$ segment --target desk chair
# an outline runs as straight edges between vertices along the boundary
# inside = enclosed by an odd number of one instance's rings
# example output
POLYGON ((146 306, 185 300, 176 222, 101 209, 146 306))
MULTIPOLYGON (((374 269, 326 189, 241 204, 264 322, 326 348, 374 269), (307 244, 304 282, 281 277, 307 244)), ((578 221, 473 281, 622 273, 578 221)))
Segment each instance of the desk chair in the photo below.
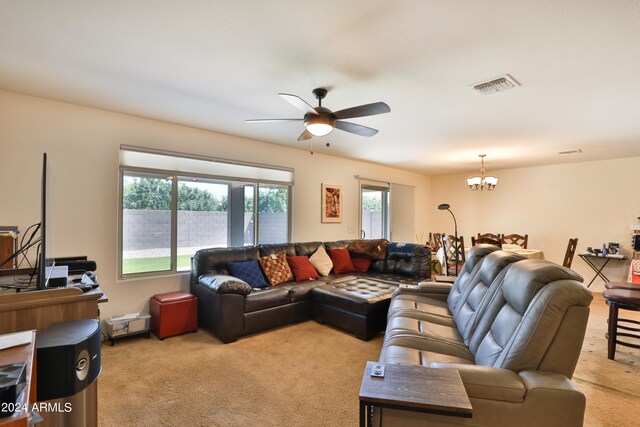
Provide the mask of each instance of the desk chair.
POLYGON ((578 240, 578 238, 573 238, 575 239, 569 239, 569 240, 568 244, 563 263, 563 267, 570 268, 572 263, 573 258, 575 254, 576 249, 578 240))
POLYGON ((523 249, 527 249, 528 241, 528 234, 522 235, 517 234, 513 234, 505 235, 503 233, 501 240, 503 244, 513 244, 521 246, 523 249))

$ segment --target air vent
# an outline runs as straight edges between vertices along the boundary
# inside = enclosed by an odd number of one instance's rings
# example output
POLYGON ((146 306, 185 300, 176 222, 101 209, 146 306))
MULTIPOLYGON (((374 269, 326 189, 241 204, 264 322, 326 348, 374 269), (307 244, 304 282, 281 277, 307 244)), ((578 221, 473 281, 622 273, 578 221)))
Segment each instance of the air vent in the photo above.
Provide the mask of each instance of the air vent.
POLYGON ((582 153, 582 150, 580 149, 571 149, 573 150, 559 151, 558 154, 561 155, 565 155, 578 154, 582 153))
POLYGON ((503 76, 487 81, 476 84, 472 86, 475 91, 483 95, 486 95, 504 91, 521 85, 514 78, 507 74, 503 75, 503 76))

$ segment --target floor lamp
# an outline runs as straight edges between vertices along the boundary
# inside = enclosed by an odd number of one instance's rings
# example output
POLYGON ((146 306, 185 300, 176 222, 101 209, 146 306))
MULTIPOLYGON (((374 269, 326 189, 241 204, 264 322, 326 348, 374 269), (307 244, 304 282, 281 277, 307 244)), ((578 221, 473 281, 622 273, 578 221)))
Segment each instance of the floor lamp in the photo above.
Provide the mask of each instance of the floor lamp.
MULTIPOLYGON (((450 209, 450 205, 445 203, 443 204, 438 205, 438 209, 441 210, 445 210, 449 211, 453 218, 454 222, 454 236, 456 240, 455 253, 456 261, 455 266, 456 276, 458 276, 459 272, 458 267, 459 269, 459 254, 458 241, 457 222, 455 216, 451 210, 450 209)), ((449 271, 447 266, 444 267, 448 269, 445 271, 449 271)))

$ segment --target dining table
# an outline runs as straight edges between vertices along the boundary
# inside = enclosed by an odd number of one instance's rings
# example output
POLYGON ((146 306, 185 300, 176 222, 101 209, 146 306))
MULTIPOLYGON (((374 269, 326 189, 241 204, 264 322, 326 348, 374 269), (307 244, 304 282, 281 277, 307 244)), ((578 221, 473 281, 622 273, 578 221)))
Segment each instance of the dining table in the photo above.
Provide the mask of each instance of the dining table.
MULTIPOLYGON (((510 252, 516 253, 530 259, 545 259, 544 256, 543 250, 539 249, 529 248, 525 249, 518 245, 512 244, 505 244, 502 246, 502 250, 510 252)), ((465 247, 465 253, 472 248, 470 247, 465 247)))

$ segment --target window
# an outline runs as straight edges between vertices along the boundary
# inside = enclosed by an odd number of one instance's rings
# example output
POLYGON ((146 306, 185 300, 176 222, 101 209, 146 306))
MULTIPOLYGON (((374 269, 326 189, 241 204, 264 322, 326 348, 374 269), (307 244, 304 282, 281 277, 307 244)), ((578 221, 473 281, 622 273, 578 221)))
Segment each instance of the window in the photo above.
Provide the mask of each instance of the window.
POLYGON ((141 152, 121 148, 121 160, 120 249, 119 276, 123 278, 138 275, 164 274, 190 270, 190 260, 197 250, 211 247, 248 246, 264 243, 282 243, 291 241, 291 214, 292 172, 275 169, 273 174, 269 175, 269 168, 263 166, 231 165, 218 160, 183 158, 173 162, 175 154, 141 152), (170 163, 181 170, 156 170, 148 167, 154 165, 168 166, 170 163), (289 176, 289 182, 276 183, 262 180, 268 178, 289 176), (221 170, 228 174, 236 170, 238 176, 225 177, 214 175, 221 170), (188 173, 189 162, 192 169, 198 173, 188 173), (209 171, 209 175, 202 174, 203 170, 209 171))
POLYGON ((361 185, 361 233, 363 238, 370 239, 378 239, 382 238, 389 239, 389 216, 388 212, 389 198, 389 192, 388 188, 377 187, 366 185, 361 185))
POLYGON ((178 181, 177 236, 177 271, 190 271, 190 259, 198 249, 210 247, 228 247, 229 239, 228 227, 229 219, 229 207, 228 200, 230 185, 225 183, 209 182, 200 179, 180 177, 178 181))
POLYGON ((259 203, 258 214, 258 234, 260 243, 278 243, 287 241, 289 216, 289 188, 285 186, 260 184, 259 186, 258 199, 259 203))
POLYGON ((147 173, 126 172, 122 180, 123 187, 122 220, 122 275, 158 271, 171 271, 171 216, 172 194, 172 180, 166 176, 147 173))

